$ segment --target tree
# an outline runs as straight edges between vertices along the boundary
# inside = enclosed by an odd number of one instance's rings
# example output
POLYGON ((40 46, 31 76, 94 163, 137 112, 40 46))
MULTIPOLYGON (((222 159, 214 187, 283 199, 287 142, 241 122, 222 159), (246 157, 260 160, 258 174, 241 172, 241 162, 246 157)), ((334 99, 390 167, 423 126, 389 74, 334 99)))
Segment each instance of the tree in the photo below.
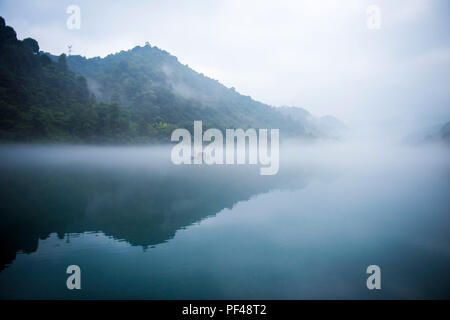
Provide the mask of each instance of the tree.
POLYGON ((38 54, 39 52, 39 46, 37 41, 31 38, 27 38, 22 41, 23 44, 31 49, 34 54, 38 54))
POLYGON ((61 70, 65 70, 69 69, 67 67, 67 63, 66 56, 65 54, 61 54, 58 58, 57 63, 59 69, 61 70))
POLYGON ((47 66, 52 64, 52 60, 51 59, 48 55, 44 54, 41 54, 39 58, 41 63, 43 66, 47 66))

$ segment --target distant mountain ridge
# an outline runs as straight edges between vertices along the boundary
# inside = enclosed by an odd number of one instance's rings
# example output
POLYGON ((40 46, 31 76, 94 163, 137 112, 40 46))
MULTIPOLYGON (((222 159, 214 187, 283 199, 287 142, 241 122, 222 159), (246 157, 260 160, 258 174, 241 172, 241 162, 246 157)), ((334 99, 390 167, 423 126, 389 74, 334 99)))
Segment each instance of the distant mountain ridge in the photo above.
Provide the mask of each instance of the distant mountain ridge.
POLYGON ((283 106, 276 109, 287 116, 298 122, 303 124, 306 132, 310 135, 315 137, 333 139, 343 139, 348 128, 345 124, 335 117, 328 115, 320 117, 314 117, 310 112, 305 109, 300 107, 288 106, 283 106))
POLYGON ((446 121, 448 122, 438 124, 430 127, 424 128, 421 130, 416 131, 410 134, 403 139, 403 142, 410 144, 418 144, 427 143, 442 142, 450 146, 450 121, 446 121))

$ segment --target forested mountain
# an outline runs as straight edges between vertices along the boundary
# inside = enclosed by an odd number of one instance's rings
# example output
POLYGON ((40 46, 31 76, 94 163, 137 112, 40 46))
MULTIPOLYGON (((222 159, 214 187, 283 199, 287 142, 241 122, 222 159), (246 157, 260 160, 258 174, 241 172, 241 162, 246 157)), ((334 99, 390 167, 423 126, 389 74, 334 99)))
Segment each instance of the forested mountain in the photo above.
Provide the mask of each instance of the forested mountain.
POLYGON ((142 47, 138 46, 129 51, 125 51, 102 58, 93 58, 89 59, 79 56, 68 56, 68 65, 71 70, 86 77, 91 91, 95 93, 99 100, 105 102, 117 102, 129 110, 132 121, 138 124, 139 132, 146 134, 151 133, 155 124, 180 126, 186 128, 192 127, 194 120, 203 120, 203 127, 213 127, 221 129, 230 128, 281 128, 285 135, 291 135, 307 137, 313 137, 312 132, 308 132, 303 123, 281 113, 277 108, 258 102, 247 96, 241 95, 233 88, 228 88, 218 82, 203 75, 180 63, 177 58, 156 47, 147 44, 142 47))
POLYGON ((192 129, 194 120, 202 120, 204 128, 213 127, 221 129, 230 128, 279 128, 281 137, 291 136, 306 138, 313 138, 328 135, 320 126, 321 121, 309 115, 307 119, 295 116, 301 109, 287 111, 258 102, 201 74, 178 62, 177 58, 162 50, 149 44, 102 58, 87 59, 80 56, 54 56, 39 51, 39 44, 33 39, 18 40, 15 32, 1 17, 0 24, 0 139, 4 141, 51 141, 62 142, 119 143, 169 141, 170 134, 177 127, 192 129))
POLYGON ((68 69, 65 55, 61 55, 55 63, 47 55, 39 53, 39 45, 34 39, 28 38, 21 41, 17 39, 14 29, 5 25, 4 19, 0 17, 0 139, 4 141, 19 141, 23 142, 32 141, 108 141, 123 140, 127 138, 129 125, 125 113, 121 111, 118 104, 112 104, 96 103, 95 98, 88 90, 85 78, 77 75, 68 69))

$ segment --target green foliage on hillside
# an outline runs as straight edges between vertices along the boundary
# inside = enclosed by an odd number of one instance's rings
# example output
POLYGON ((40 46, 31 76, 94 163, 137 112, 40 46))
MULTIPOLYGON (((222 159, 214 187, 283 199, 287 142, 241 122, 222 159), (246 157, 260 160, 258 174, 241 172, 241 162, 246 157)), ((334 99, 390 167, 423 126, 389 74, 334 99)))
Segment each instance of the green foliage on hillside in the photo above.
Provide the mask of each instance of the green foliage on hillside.
POLYGON ((39 53, 39 45, 34 39, 28 38, 21 41, 17 39, 15 31, 10 27, 5 25, 4 19, 0 17, 0 139, 4 141, 19 141, 23 142, 36 141, 63 141, 82 142, 125 141, 130 140, 129 122, 126 113, 121 110, 117 104, 96 103, 94 96, 88 90, 85 78, 77 75, 68 69, 66 55, 61 55, 54 63, 47 55, 39 53))
POLYGON ((180 127, 192 130, 194 120, 202 120, 204 128, 213 127, 221 129, 230 128, 280 128, 282 135, 309 136, 304 125, 272 107, 258 102, 236 92, 178 62, 177 58, 149 44, 102 58, 87 59, 80 56, 54 56, 40 52, 38 42, 30 38, 18 40, 15 32, 1 17, 0 24, 0 139, 4 141, 20 141, 116 143, 162 141, 168 141, 173 130, 180 127))
POLYGON ((68 65, 71 70, 86 77, 91 88, 99 100, 104 102, 119 101, 121 105, 129 110, 132 121, 138 124, 146 124, 165 123, 180 127, 192 127, 193 120, 202 120, 205 127, 213 127, 221 129, 230 128, 279 128, 287 134, 296 135, 307 135, 302 124, 281 113, 277 109, 254 100, 222 85, 217 81, 207 77, 178 62, 177 58, 162 50, 148 44, 143 47, 138 46, 129 51, 125 51, 102 58, 95 58, 89 59, 79 56, 68 56, 68 65))

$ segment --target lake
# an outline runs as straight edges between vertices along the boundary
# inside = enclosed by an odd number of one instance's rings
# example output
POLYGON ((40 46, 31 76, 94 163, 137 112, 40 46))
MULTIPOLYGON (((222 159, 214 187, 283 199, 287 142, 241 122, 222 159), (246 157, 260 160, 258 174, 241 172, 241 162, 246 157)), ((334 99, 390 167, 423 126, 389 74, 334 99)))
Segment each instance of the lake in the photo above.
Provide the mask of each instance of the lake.
POLYGON ((116 299, 385 299, 450 298, 450 149, 438 146, 406 147, 392 144, 356 142, 352 143, 308 145, 284 144, 280 150, 280 168, 277 175, 261 177, 258 165, 173 165, 170 160, 170 147, 160 146, 147 147, 41 146, 0 146, 0 299, 41 299, 116 299), (381 290, 368 290, 366 267, 377 264, 381 269, 381 290), (81 268, 81 290, 68 290, 66 268, 74 264, 81 268))

